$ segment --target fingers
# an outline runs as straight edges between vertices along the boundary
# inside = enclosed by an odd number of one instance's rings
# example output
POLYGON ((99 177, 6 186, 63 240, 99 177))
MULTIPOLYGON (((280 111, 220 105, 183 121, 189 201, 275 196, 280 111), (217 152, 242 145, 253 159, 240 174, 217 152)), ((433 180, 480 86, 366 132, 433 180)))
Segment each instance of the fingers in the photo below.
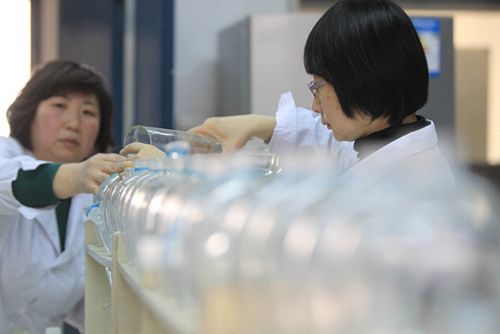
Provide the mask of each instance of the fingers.
POLYGON ((142 150, 147 144, 136 142, 129 144, 120 150, 120 152, 119 152, 121 156, 127 156, 132 154, 136 154, 142 150))
POLYGON ((111 153, 109 154, 97 154, 90 158, 87 162, 87 170, 93 170, 100 171, 108 175, 122 171, 121 170, 120 163, 126 159, 118 154, 111 153))
POLYGON ((81 163, 83 168, 77 177, 79 186, 80 192, 96 193, 101 183, 113 173, 118 173, 122 171, 121 162, 125 160, 121 155, 112 153, 110 154, 105 154, 101 153, 93 156, 81 163))
POLYGON ((132 143, 124 147, 120 152, 121 155, 126 156, 127 160, 131 160, 132 161, 140 159, 143 160, 149 159, 160 158, 165 156, 164 152, 159 149, 153 145, 141 143, 132 143))
POLYGON ((235 128, 238 124, 234 122, 234 116, 228 116, 224 117, 212 117, 208 118, 200 125, 192 128, 187 131, 192 132, 197 134, 215 139, 219 141, 222 141, 228 137, 235 128))
POLYGON ((89 192, 95 194, 96 194, 100 186, 112 173, 108 173, 103 170, 102 170, 95 172, 89 180, 89 182, 86 187, 88 191, 89 192))
POLYGON ((224 142, 223 144, 222 142, 223 149, 223 153, 225 154, 232 153, 236 152, 244 146, 235 142, 224 142))
POLYGON ((99 187, 102 182, 99 182, 96 181, 92 182, 88 182, 90 183, 85 186, 86 190, 85 192, 93 194, 96 194, 98 191, 99 187))
MULTIPOLYGON (((211 117, 205 120, 202 124, 191 129, 189 131, 214 138, 222 144, 224 153, 229 153, 234 152, 243 147, 256 130, 253 129, 255 122, 253 115, 236 115, 238 116, 211 117)), ((256 129, 260 128, 257 124, 256 129)))
POLYGON ((188 132, 191 132, 200 135, 212 138, 217 140, 221 139, 214 132, 205 125, 199 125, 188 130, 188 132))
POLYGON ((120 162, 118 168, 120 172, 128 168, 134 168, 135 166, 135 162, 134 164, 135 159, 132 160, 128 159, 126 160, 122 160, 124 161, 120 162))
POLYGON ((203 126, 201 125, 194 127, 187 130, 189 132, 197 133, 198 134, 202 134, 203 132, 203 126))
POLYGON ((122 155, 114 153, 99 153, 94 156, 95 157, 100 160, 107 161, 116 162, 114 161, 119 161, 124 159, 122 155))

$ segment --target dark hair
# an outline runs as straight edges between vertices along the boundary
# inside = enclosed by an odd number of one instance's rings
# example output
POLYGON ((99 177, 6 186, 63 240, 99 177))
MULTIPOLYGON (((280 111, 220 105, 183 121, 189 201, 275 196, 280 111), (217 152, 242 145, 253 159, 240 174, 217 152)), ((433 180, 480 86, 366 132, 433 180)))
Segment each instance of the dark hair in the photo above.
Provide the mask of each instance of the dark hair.
POLYGON ((348 117, 353 118, 358 111, 373 118, 386 117, 391 125, 399 125, 406 116, 415 112, 424 106, 427 100, 429 77, 427 63, 424 51, 418 35, 410 19, 400 7, 389 0, 340 0, 321 17, 308 36, 304 51, 304 65, 307 73, 321 77, 334 87, 343 111, 348 117))
POLYGON ((99 132, 96 140, 95 147, 98 152, 107 152, 109 148, 114 146, 111 128, 111 118, 113 110, 112 101, 110 96, 105 87, 102 77, 94 70, 91 67, 71 61, 59 60, 49 62, 35 70, 32 76, 18 96, 10 106, 7 111, 7 116, 10 127, 10 136, 17 139, 25 148, 32 150, 31 133, 31 126, 35 116, 39 103, 44 100, 53 96, 70 92, 78 92, 91 93, 96 95, 99 104, 100 114, 100 123, 99 132))

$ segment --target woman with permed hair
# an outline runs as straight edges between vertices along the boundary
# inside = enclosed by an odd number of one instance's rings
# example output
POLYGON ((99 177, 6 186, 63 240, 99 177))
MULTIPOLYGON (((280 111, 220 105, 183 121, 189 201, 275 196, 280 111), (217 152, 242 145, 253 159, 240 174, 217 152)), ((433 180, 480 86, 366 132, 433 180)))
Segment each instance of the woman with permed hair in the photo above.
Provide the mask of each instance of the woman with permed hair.
POLYGON ((7 115, 11 131, 9 137, 0 137, 0 334, 17 332, 44 333, 47 327, 61 327, 65 320, 78 327, 83 327, 84 265, 84 207, 92 202, 92 195, 107 176, 119 170, 120 154, 105 153, 113 146, 111 128, 112 103, 101 76, 88 66, 69 61, 57 60, 48 63, 37 69, 8 110, 7 115))

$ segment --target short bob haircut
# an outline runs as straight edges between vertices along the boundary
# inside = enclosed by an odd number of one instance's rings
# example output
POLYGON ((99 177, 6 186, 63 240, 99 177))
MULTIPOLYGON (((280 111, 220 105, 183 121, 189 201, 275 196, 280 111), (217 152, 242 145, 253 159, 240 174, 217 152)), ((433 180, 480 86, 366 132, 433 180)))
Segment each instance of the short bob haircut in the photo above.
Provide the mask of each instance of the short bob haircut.
POLYGON ((340 0, 323 15, 310 32, 304 48, 304 65, 307 73, 321 77, 334 87, 344 114, 352 119, 358 111, 374 119, 381 117, 387 118, 391 126, 399 125, 407 115, 414 113, 425 105, 427 99, 429 78, 426 57, 418 35, 409 17, 400 7, 389 0, 340 0))
POLYGON ((49 62, 35 70, 32 76, 13 103, 10 106, 7 111, 7 116, 10 127, 10 136, 18 140, 25 148, 32 150, 31 131, 32 123, 36 114, 38 106, 42 101, 53 96, 74 92, 79 92, 95 94, 99 104, 100 114, 100 125, 98 135, 96 139, 95 148, 97 152, 106 152, 114 145, 112 137, 111 124, 111 120, 113 109, 111 98, 105 87, 102 77, 94 70, 91 67, 71 61, 59 60, 49 62))

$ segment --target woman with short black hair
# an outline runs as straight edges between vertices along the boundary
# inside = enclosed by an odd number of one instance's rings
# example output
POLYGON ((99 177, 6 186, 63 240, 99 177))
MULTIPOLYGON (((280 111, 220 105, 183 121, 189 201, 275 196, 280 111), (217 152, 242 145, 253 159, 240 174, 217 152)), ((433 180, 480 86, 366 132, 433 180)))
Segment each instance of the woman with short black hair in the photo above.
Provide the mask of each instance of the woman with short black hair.
POLYGON ((309 34, 304 51, 304 63, 306 71, 314 77, 308 86, 313 95, 312 111, 296 106, 291 93, 282 94, 275 117, 259 115, 247 115, 210 118, 191 131, 218 139, 227 152, 241 148, 253 135, 269 142, 272 151, 279 152, 301 149, 332 154, 339 171, 352 178, 363 178, 368 175, 380 177, 405 168, 417 162, 442 179, 453 183, 453 175, 438 146, 438 139, 433 122, 415 113, 426 104, 429 84, 427 64, 423 48, 411 20, 401 8, 390 0, 340 0, 324 13, 309 34))
POLYGON ((357 112, 373 118, 387 118, 389 125, 394 126, 401 124, 404 118, 422 108, 427 100, 429 77, 425 53, 410 19, 400 7, 389 1, 351 1, 340 1, 327 11, 316 24, 308 36, 304 50, 304 65, 307 73, 320 78, 335 88, 335 91, 343 111, 349 117, 353 117, 357 112))

